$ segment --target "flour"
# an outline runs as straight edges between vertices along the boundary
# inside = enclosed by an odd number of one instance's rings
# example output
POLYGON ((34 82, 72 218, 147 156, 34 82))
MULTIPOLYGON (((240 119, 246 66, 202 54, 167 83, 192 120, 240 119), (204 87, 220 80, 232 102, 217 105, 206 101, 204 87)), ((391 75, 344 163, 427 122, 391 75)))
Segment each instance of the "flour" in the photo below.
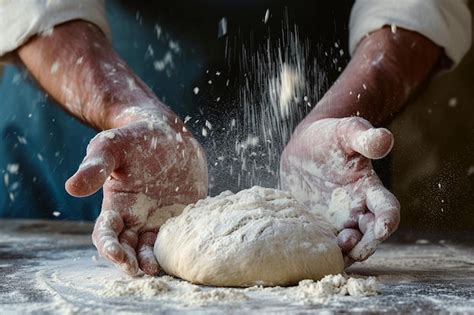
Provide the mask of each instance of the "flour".
MULTIPOLYGON (((459 241, 430 239, 429 244, 415 244, 417 239, 426 239, 426 235, 419 234, 403 243, 383 243, 374 255, 365 262, 353 265, 348 271, 358 284, 362 281, 368 286, 373 280, 383 285, 379 295, 369 296, 373 291, 363 286, 364 298, 351 294, 352 290, 342 295, 340 275, 329 276, 321 281, 302 281, 297 286, 283 287, 265 287, 255 286, 244 289, 199 286, 167 276, 155 278, 150 277, 138 278, 126 277, 105 260, 97 255, 97 251, 90 244, 90 225, 64 222, 37 223, 29 225, 22 224, 22 230, 14 222, 6 221, 0 227, 0 243, 15 259, 6 259, 0 268, 5 268, 3 281, 4 291, 0 292, 1 314, 92 314, 181 313, 186 311, 196 313, 282 314, 305 313, 414 313, 473 313, 472 284, 474 257, 472 246, 462 245, 459 241), (34 259, 24 259, 27 253, 38 253, 34 259), (331 278, 321 291, 317 287, 331 278), (371 280, 364 275, 375 275, 376 279, 371 280), (154 293, 142 294, 145 289, 154 293), (168 286, 169 290, 163 289, 162 283, 168 286), (333 292, 327 296, 321 292, 333 292), (148 280, 155 283, 148 286, 148 280)), ((344 275, 348 283, 355 281, 344 275)))
MULTIPOLYGON (((306 38, 301 38, 298 29, 288 21, 288 27, 283 28, 281 37, 277 42, 271 35, 267 43, 259 47, 250 47, 237 41, 238 47, 230 51, 240 52, 239 57, 240 72, 245 75, 238 84, 239 94, 237 107, 239 112, 237 120, 230 121, 229 129, 233 130, 222 145, 225 149, 228 158, 223 162, 218 162, 219 168, 210 168, 211 176, 211 185, 219 185, 220 178, 228 175, 237 179, 237 188, 242 189, 256 185, 270 187, 278 187, 279 167, 281 152, 297 125, 320 97, 323 90, 325 75, 319 68, 318 62, 310 52, 311 46, 306 38), (258 145, 250 147, 239 146, 250 136, 258 139, 258 145)), ((264 14, 270 24, 271 15, 268 9, 264 14)), ((233 58, 233 54, 228 54, 228 58, 233 58)))
POLYGON ((187 306, 201 306, 210 304, 238 302, 247 300, 248 298, 244 291, 231 288, 208 288, 195 285, 167 276, 157 277, 145 276, 141 278, 124 278, 112 281, 104 281, 103 284, 104 289, 96 291, 99 296, 108 297, 129 297, 131 296, 142 299, 146 299, 161 298, 176 301, 176 303, 187 306))
POLYGON ((352 203, 353 201, 349 193, 346 189, 340 187, 333 190, 331 197, 327 214, 323 212, 323 214, 326 214, 328 220, 329 220, 334 224, 336 228, 340 230, 344 228, 343 224, 350 216, 350 212, 352 208, 352 203))
POLYGON ((268 8, 265 13, 265 15, 263 21, 265 24, 268 22, 270 15, 270 11, 268 8))
POLYGON ((228 290, 220 289, 212 289, 208 291, 197 290, 190 292, 184 294, 180 299, 188 305, 201 305, 201 306, 213 303, 225 303, 242 301, 249 300, 248 296, 241 292, 236 289, 226 289, 228 290))
POLYGON ((145 277, 134 279, 128 279, 118 280, 111 282, 105 284, 105 289, 99 292, 102 296, 128 296, 151 297, 160 295, 166 292, 170 291, 170 287, 164 279, 154 277, 144 276, 145 277))
POLYGON ((316 282, 312 280, 305 280, 301 281, 293 294, 303 303, 315 303, 337 296, 347 296, 360 297, 376 295, 381 291, 381 285, 375 277, 361 278, 348 277, 340 274, 336 275, 329 275, 316 282))
POLYGON ((281 68, 281 72, 277 78, 273 79, 274 81, 270 83, 270 93, 275 93, 276 95, 272 97, 276 100, 279 105, 280 113, 281 117, 286 118, 289 116, 291 109, 295 106, 291 106, 293 101, 294 103, 298 93, 303 88, 304 82, 300 69, 290 66, 287 64, 283 64, 281 68))
POLYGON ((381 290, 381 285, 375 277, 361 278, 350 277, 342 274, 328 275, 319 281, 301 280, 297 286, 289 287, 269 287, 255 286, 243 289, 233 288, 220 288, 204 287, 192 284, 167 276, 158 277, 126 278, 105 282, 103 290, 95 291, 99 296, 110 297, 134 297, 142 299, 161 299, 172 300, 182 305, 189 306, 203 306, 213 304, 225 304, 242 302, 250 300, 252 295, 266 294, 277 299, 283 299, 289 303, 304 304, 325 304, 338 297, 347 296, 357 298, 379 294, 381 290))

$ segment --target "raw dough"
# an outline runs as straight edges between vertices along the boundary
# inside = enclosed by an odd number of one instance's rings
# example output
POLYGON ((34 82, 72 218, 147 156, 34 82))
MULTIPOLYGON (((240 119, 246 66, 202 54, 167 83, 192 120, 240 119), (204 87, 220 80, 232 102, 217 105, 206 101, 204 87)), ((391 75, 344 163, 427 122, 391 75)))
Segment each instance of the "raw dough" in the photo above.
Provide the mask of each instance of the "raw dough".
POLYGON ((161 228, 155 244, 154 251, 160 265, 165 272, 197 284, 244 287, 256 285, 269 286, 297 284, 300 280, 307 279, 317 280, 329 274, 338 274, 344 270, 343 258, 331 226, 324 218, 305 209, 287 192, 255 186, 250 189, 234 194, 228 191, 214 197, 209 197, 187 207, 182 214, 167 221, 161 228))

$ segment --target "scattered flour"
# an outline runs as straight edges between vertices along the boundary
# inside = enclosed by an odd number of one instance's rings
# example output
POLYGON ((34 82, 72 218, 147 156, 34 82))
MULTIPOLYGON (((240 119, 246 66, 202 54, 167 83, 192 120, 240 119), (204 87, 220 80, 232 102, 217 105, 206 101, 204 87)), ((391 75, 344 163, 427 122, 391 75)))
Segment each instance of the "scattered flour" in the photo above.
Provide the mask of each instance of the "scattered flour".
POLYGON ((110 297, 115 296, 130 296, 151 297, 160 295, 166 292, 170 291, 170 287, 164 279, 153 277, 145 276, 141 278, 129 279, 122 279, 111 282, 105 284, 105 289, 99 293, 102 295, 110 297))
POLYGON ((279 75, 273 83, 270 83, 270 91, 277 94, 275 98, 279 100, 278 101, 281 117, 287 118, 290 113, 293 106, 292 102, 294 102, 304 83, 300 69, 290 66, 287 64, 283 64, 279 75))
POLYGON ((219 22, 218 27, 218 38, 225 36, 227 33, 227 20, 224 16, 219 22))
POLYGON ((294 293, 297 299, 304 303, 317 303, 335 296, 347 296, 360 297, 376 295, 381 291, 381 285, 375 277, 361 278, 348 277, 340 274, 336 275, 329 275, 316 282, 312 280, 304 280, 300 282, 294 293))
MULTIPOLYGON (((6 292, 0 292, 2 314, 90 314, 181 313, 187 311, 203 314, 208 313, 278 314, 307 313, 410 313, 414 311, 422 313, 473 313, 474 305, 472 298, 472 275, 474 258, 471 246, 463 245, 449 239, 420 246, 410 246, 406 243, 384 243, 372 257, 366 261, 352 266, 349 271, 356 279, 352 280, 344 274, 347 281, 346 288, 361 288, 361 293, 368 296, 378 290, 372 285, 379 282, 383 283, 382 292, 378 296, 361 298, 357 290, 341 290, 341 275, 329 276, 319 282, 303 281, 292 287, 263 287, 255 286, 245 289, 207 287, 194 285, 168 276, 156 278, 147 277, 141 278, 124 277, 112 266, 102 258, 90 259, 98 252, 90 246, 89 228, 84 235, 70 235, 66 238, 63 233, 44 234, 45 227, 31 227, 15 233, 4 226, 12 226, 9 221, 2 226, 0 244, 8 246, 14 253, 22 251, 27 246, 28 252, 35 251, 42 255, 34 264, 23 264, 17 269, 3 278, 6 292), (159 281, 157 286, 143 284, 154 279, 159 281), (156 292, 145 296, 139 293, 146 289, 156 292), (358 275, 376 275, 377 279, 363 278, 358 275), (33 234, 25 234, 33 230, 42 232, 33 234), (129 287, 119 294, 121 286, 129 287), (74 244, 80 246, 78 250, 72 250, 74 244), (163 289, 162 283, 169 286, 169 290, 163 289), (323 292, 331 292, 325 297, 321 297, 323 292), (65 246, 70 250, 56 250, 65 246), (131 286, 126 282, 137 282, 131 286), (324 290, 317 287, 324 286, 324 290)), ((52 231, 71 231, 67 222, 50 222, 56 226, 52 231)), ((2 264, 1 268, 13 268, 7 264, 2 264)), ((411 242, 423 238, 421 234, 411 242)), ((77 231, 76 223, 72 231, 77 231)))
POLYGON ((112 281, 106 281, 103 283, 104 289, 96 292, 99 296, 108 297, 133 297, 149 299, 156 298, 161 298, 187 306, 201 306, 210 304, 235 302, 248 300, 248 297, 243 290, 228 288, 209 288, 196 285, 167 276, 157 277, 145 276, 141 278, 124 278, 112 281))
POLYGON ((268 22, 270 15, 270 11, 268 8, 265 13, 265 15, 263 21, 265 24, 268 22))
POLYGON ((197 290, 186 293, 182 296, 182 300, 188 305, 206 305, 212 303, 225 303, 242 301, 249 300, 248 296, 241 292, 236 289, 226 289, 228 290, 220 289, 212 289, 208 291, 197 290))
POLYGON ((448 101, 448 106, 453 108, 457 106, 458 102, 458 99, 455 97, 451 97, 448 101))
POLYGON ((158 277, 126 278, 104 282, 104 289, 96 292, 99 296, 108 297, 135 297, 147 299, 161 298, 169 301, 173 301, 186 306, 201 306, 213 304, 234 303, 250 300, 252 295, 259 294, 265 294, 290 303, 303 304, 328 304, 332 299, 343 296, 348 296, 356 298, 376 295, 381 292, 381 284, 375 277, 361 278, 350 277, 342 274, 337 275, 328 275, 319 281, 307 280, 300 281, 297 286, 289 287, 269 287, 255 286, 243 289, 239 288, 223 288, 199 286, 167 276, 158 277))

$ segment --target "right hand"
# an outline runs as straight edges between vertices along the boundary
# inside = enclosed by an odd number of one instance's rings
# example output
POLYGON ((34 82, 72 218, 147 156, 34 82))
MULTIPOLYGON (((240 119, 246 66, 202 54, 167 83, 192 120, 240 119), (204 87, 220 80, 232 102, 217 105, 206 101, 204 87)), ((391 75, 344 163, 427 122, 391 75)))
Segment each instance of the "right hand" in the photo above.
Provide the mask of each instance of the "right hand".
POLYGON ((159 227, 170 217, 178 215, 186 205, 193 203, 207 195, 208 179, 206 158, 203 149, 187 130, 179 119, 174 118, 163 120, 162 115, 151 114, 144 119, 129 121, 121 127, 101 132, 91 141, 87 149, 87 154, 79 169, 66 183, 66 189, 72 195, 81 197, 93 194, 103 186, 104 194, 102 209, 93 231, 93 242, 100 254, 128 274, 137 275, 143 272, 153 275, 159 273, 159 266, 152 251, 159 227))
POLYGON ((395 196, 385 188, 372 167, 371 159, 380 159, 389 153, 393 144, 393 135, 385 128, 374 128, 366 119, 355 117, 349 118, 330 118, 317 120, 301 127, 295 133, 283 152, 281 162, 281 175, 282 187, 292 193, 298 200, 309 208, 319 212, 334 226, 338 233, 338 242, 348 266, 354 261, 363 261, 374 252, 377 245, 387 238, 397 229, 400 218, 400 205, 395 196))

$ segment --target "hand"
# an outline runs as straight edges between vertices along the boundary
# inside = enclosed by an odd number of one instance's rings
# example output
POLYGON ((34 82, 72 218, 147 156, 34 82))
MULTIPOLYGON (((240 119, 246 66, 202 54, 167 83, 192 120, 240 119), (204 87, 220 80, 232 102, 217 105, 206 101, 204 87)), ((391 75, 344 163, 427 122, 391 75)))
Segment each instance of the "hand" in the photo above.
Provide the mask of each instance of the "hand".
POLYGON ((49 95, 70 113, 90 126, 100 130, 106 130, 92 140, 87 151, 87 155, 76 174, 71 177, 66 184, 67 191, 74 196, 88 196, 104 186, 104 198, 101 213, 94 228, 93 241, 101 255, 113 262, 126 272, 133 275, 140 273, 140 269, 149 274, 157 274, 158 266, 153 254, 153 246, 159 226, 169 217, 178 214, 186 204, 192 203, 207 195, 207 164, 203 150, 172 111, 158 100, 153 92, 116 53, 102 31, 91 23, 79 19, 55 26, 51 35, 33 37, 16 51, 22 62, 49 95))
POLYGON ((387 238, 397 229, 400 218, 400 206, 395 196, 384 187, 372 167, 371 159, 381 159, 389 153, 393 145, 393 136, 387 129, 381 128, 376 129, 365 119, 354 117, 350 118, 332 118, 322 119, 304 126, 295 133, 283 152, 281 162, 281 178, 282 188, 288 190, 301 202, 311 209, 320 212, 338 231, 338 243, 346 259, 346 266, 355 261, 363 261, 374 252, 377 245, 387 238))
POLYGON ((202 148, 178 119, 164 119, 152 116, 146 119, 130 122, 122 127, 101 132, 91 141, 87 149, 87 154, 78 171, 66 183, 66 190, 73 196, 86 196, 94 193, 103 186, 104 194, 102 209, 94 228, 92 239, 101 256, 111 261, 128 274, 137 275, 143 272, 153 275, 159 273, 159 266, 152 251, 159 227, 169 218, 179 214, 185 206, 206 196, 208 184, 206 159, 202 148))

